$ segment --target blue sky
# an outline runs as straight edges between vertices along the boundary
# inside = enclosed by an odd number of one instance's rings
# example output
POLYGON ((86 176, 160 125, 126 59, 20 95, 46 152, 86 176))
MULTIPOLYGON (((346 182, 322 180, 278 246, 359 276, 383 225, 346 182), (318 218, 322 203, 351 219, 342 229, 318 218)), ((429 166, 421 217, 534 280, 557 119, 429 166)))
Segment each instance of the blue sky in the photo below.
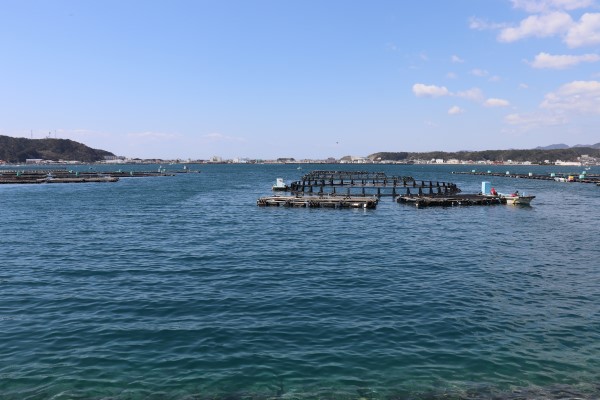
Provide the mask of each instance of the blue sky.
POLYGON ((318 158, 366 155, 380 151, 442 151, 526 148, 555 143, 592 144, 600 142, 600 3, 596 0, 445 0, 393 1, 324 0, 64 1, 0 0, 0 135, 41 138, 49 135, 71 139, 124 156, 204 159, 212 156, 262 158, 287 157, 318 158))

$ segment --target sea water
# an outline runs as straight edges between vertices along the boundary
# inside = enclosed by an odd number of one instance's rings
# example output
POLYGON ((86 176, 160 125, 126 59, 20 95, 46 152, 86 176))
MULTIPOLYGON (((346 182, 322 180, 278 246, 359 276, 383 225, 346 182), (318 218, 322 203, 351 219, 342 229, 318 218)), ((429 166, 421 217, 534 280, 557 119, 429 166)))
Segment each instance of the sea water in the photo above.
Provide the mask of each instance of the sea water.
MULTIPOLYGON (((269 195, 276 178, 293 181, 312 169, 366 170, 456 183, 465 192, 478 193, 482 177, 450 173, 474 169, 470 166, 334 165, 288 165, 200 165, 200 173, 177 174, 171 177, 125 178, 116 183, 0 185, 0 399, 353 399, 600 398, 600 187, 588 184, 485 177, 500 193, 516 190, 537 196, 530 207, 504 206, 415 209, 383 197, 376 210, 262 208, 255 205, 260 196, 269 195)), ((569 172, 552 167, 514 167, 516 173, 569 172)), ((119 168, 155 170, 158 166, 123 166, 119 168)))

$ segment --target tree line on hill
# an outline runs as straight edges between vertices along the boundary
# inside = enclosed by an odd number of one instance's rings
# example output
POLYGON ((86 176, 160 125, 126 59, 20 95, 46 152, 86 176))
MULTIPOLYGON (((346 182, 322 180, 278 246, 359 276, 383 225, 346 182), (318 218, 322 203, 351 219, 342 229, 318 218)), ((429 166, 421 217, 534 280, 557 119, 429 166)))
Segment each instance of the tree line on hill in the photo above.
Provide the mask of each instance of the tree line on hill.
POLYGON ((22 163, 29 159, 59 160, 89 162, 94 162, 103 160, 105 156, 114 156, 114 154, 105 150, 93 149, 81 143, 67 139, 57 139, 53 138, 39 139, 16 138, 7 136, 0 135, 0 159, 10 163, 22 163))
POLYGON ((441 151, 425 152, 380 152, 369 155, 368 158, 377 161, 401 161, 408 162, 418 160, 423 160, 442 159, 446 161, 452 159, 456 159, 462 161, 472 161, 505 162, 509 160, 516 162, 530 162, 539 164, 548 161, 552 163, 557 160, 566 161, 577 161, 583 154, 593 158, 600 158, 600 148, 594 148, 598 145, 594 145, 594 147, 575 147, 563 149, 555 149, 543 150, 539 149, 517 150, 496 150, 474 151, 445 152, 441 151))

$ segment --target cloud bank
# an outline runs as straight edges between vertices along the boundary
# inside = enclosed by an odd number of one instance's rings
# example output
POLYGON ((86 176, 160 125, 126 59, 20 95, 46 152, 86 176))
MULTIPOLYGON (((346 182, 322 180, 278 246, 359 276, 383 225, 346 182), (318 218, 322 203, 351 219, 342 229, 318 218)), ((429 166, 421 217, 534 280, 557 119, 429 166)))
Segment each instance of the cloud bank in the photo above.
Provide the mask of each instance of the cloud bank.
POLYGON ((535 56, 535 60, 529 63, 534 68, 564 69, 572 67, 584 62, 595 62, 600 61, 600 56, 596 54, 586 54, 577 56, 571 55, 553 55, 542 52, 535 56))

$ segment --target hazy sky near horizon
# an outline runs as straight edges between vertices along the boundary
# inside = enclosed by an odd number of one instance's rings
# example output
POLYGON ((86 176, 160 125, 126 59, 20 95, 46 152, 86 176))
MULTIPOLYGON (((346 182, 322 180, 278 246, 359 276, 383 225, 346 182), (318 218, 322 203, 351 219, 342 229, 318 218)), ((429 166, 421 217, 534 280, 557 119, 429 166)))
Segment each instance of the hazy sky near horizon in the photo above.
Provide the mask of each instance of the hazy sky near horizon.
POLYGON ((285 157, 318 158, 365 155, 380 151, 443 151, 526 148, 555 143, 592 144, 600 142, 600 2, 596 0, 375 0, 178 0, 164 1, 0 0, 0 134, 18 137, 54 137, 71 139, 124 156, 205 159, 213 156, 263 158, 285 157))

